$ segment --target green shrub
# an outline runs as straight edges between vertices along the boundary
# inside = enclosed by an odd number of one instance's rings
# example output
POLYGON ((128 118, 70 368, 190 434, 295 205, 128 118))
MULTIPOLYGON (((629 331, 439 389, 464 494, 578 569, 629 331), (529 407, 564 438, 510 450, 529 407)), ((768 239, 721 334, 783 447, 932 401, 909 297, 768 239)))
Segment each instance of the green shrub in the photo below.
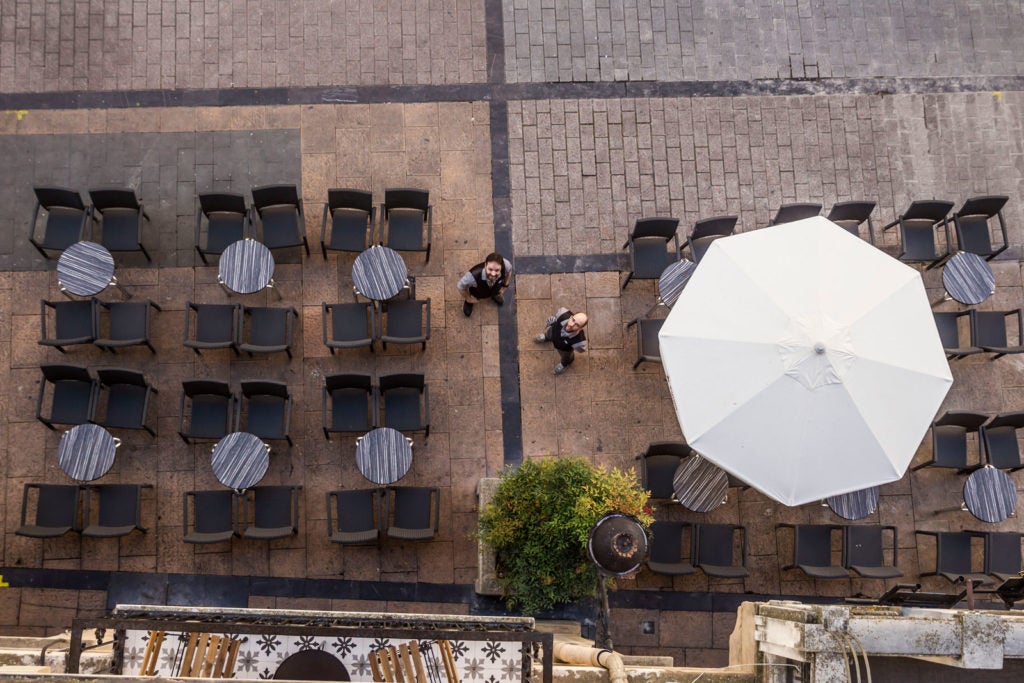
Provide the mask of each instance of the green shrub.
POLYGON ((586 547, 590 528, 609 511, 634 515, 645 527, 653 521, 646 503, 648 496, 633 473, 596 467, 580 457, 548 458, 523 462, 518 469, 506 468, 493 499, 480 513, 479 534, 495 551, 498 575, 508 605, 529 614, 595 595, 596 585, 595 571, 587 558, 586 547))

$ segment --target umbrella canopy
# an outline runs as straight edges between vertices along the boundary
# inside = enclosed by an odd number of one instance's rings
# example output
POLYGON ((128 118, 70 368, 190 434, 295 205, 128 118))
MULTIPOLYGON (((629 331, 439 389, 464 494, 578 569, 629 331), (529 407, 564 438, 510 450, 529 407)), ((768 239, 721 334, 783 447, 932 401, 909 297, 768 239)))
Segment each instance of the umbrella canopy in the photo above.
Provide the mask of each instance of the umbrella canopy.
POLYGON ((780 502, 793 506, 901 478, 953 381, 919 273, 820 216, 717 240, 713 243, 663 325, 659 335, 662 360, 684 436, 695 451, 780 502))

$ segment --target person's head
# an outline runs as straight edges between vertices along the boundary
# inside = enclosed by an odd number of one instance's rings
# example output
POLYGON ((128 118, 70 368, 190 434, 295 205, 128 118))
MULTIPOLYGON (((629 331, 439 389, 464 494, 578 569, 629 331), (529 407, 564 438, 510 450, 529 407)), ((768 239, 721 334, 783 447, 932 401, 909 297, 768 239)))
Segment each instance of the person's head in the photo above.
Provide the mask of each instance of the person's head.
POLYGON ((501 276, 504 260, 502 256, 497 252, 493 252, 486 257, 484 263, 484 273, 487 278, 493 280, 498 278, 501 276))
POLYGON ((573 333, 582 329, 587 325, 588 317, 586 313, 575 313, 565 320, 565 330, 568 332, 573 333))

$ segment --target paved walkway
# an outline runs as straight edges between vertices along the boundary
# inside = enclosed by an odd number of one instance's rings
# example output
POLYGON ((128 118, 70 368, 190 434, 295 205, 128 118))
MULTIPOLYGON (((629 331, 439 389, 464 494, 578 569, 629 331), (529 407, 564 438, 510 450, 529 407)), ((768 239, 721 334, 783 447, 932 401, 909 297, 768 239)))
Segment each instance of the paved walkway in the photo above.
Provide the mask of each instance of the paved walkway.
MULTIPOLYGON (((199 7, 152 3, 0 3, 0 144, 9 159, 0 172, 0 377, 0 451, 4 475, 2 563, 14 587, 0 592, 0 625, 30 634, 64 627, 74 614, 96 614, 118 600, 218 601, 272 606, 461 612, 499 609, 468 589, 476 573, 474 484, 524 457, 573 452, 607 465, 629 466, 649 442, 681 438, 660 367, 632 368, 637 342, 625 322, 649 309, 654 284, 641 280, 620 291, 623 241, 636 218, 659 214, 680 217, 683 235, 697 218, 734 212, 743 231, 763 226, 783 201, 876 200, 875 226, 888 223, 911 199, 1005 193, 1012 248, 994 263, 998 292, 982 308, 1017 308, 1024 299, 1019 259, 1024 238, 1024 111, 1020 4, 969 2, 948 12, 881 2, 851 10, 837 3, 687 5, 519 1, 355 3, 221 3, 199 7), (42 542, 14 536, 26 481, 67 482, 54 457, 58 438, 33 418, 41 362, 143 369, 157 386, 158 438, 129 434, 107 481, 155 483, 144 509, 149 533, 118 541, 70 538, 42 542), (59 298, 54 271, 25 241, 34 185, 48 182, 79 188, 118 183, 137 188, 153 220, 143 231, 157 265, 118 256, 118 275, 131 291, 164 307, 154 322, 155 359, 144 348, 110 356, 79 347, 65 355, 37 345, 39 298, 59 298), (266 482, 303 485, 302 528, 293 540, 194 547, 181 543, 181 492, 217 486, 208 467, 208 446, 185 446, 176 435, 181 380, 193 377, 287 381, 295 396, 293 449, 276 449, 266 482), (196 191, 238 191, 277 180, 300 185, 313 255, 281 254, 277 275, 284 301, 302 312, 294 358, 232 358, 227 351, 196 356, 180 345, 186 301, 226 302, 212 267, 201 267, 192 247, 196 191), (432 436, 417 443, 414 467, 403 483, 441 487, 442 530, 432 543, 339 549, 326 542, 324 492, 363 483, 353 464, 354 439, 322 439, 319 393, 326 373, 424 371, 431 386, 432 436), (426 352, 398 347, 330 356, 320 340, 320 303, 350 298, 352 256, 322 258, 315 252, 326 189, 339 186, 366 187, 380 201, 385 187, 412 186, 431 190, 435 244, 429 264, 414 254, 407 259, 420 296, 432 298, 432 336, 426 352), (500 311, 485 302, 466 320, 454 284, 460 273, 496 247, 516 262, 515 297, 500 311), (555 354, 529 343, 547 315, 561 304, 589 312, 591 349, 563 377, 551 377, 555 354)), ((743 524, 749 529, 751 577, 743 582, 641 574, 614 596, 616 645, 625 652, 670 654, 686 665, 724 664, 735 604, 745 593, 834 597, 885 590, 883 581, 815 581, 782 569, 792 549, 776 522, 836 522, 820 507, 781 508, 754 491, 732 492, 728 504, 705 518, 743 524)), ((932 563, 934 549, 916 544, 912 530, 977 528, 960 514, 934 514, 959 496, 956 475, 926 470, 884 487, 875 521, 900 527, 900 566, 909 578, 932 563)), ((1015 356, 994 361, 975 358, 952 365, 956 383, 944 408, 997 412, 1024 408, 1024 367, 1015 356)), ((942 294, 938 271, 924 276, 933 300, 942 294)), ((658 515, 696 521, 700 516, 665 506, 658 515)), ((1015 518, 994 528, 1024 530, 1015 518)), ((931 456, 927 438, 915 462, 931 456)), ((277 303, 263 294, 244 301, 277 303)))

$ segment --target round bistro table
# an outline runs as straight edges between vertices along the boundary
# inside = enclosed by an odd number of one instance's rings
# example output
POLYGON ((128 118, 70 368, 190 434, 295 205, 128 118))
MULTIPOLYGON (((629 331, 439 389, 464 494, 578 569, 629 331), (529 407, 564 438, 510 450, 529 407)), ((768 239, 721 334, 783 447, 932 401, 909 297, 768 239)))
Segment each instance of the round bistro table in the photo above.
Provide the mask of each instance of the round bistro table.
POLYGON ((235 432, 222 437, 212 449, 211 467, 216 478, 227 487, 239 491, 247 489, 257 484, 266 473, 269 466, 269 446, 258 437, 248 432, 235 432))
POLYGON ((88 482, 100 478, 110 470, 114 462, 117 448, 120 444, 120 439, 115 438, 103 427, 93 424, 83 424, 73 427, 64 433, 59 444, 57 456, 59 465, 68 476, 79 482, 88 482))
POLYGON ((997 523, 1008 518, 1014 513, 1017 501, 1017 492, 1013 481, 1007 473, 988 465, 972 473, 967 479, 963 489, 964 503, 968 511, 982 522, 997 523))
POLYGON ((675 472, 673 479, 673 487, 677 500, 685 507, 695 512, 708 512, 722 505, 726 501, 728 490, 728 476, 726 472, 706 459, 697 455, 693 455, 683 459, 675 472))
POLYGON ((58 283, 61 289, 79 296, 92 296, 98 294, 111 284, 116 284, 114 260, 109 250, 99 244, 88 241, 80 241, 66 248, 58 259, 57 268, 58 283))
POLYGON ((989 264, 980 256, 973 253, 961 251, 952 256, 943 267, 942 280, 947 293, 951 298, 965 305, 974 305, 982 303, 995 292, 995 280, 993 272, 989 264))
POLYGON ((399 431, 392 428, 384 427, 372 430, 358 439, 356 447, 356 463, 359 470, 367 479, 379 485, 390 485, 405 476, 412 464, 412 450, 411 441, 399 431))
POLYGON ((357 291, 364 296, 376 301, 385 301, 397 295, 405 285, 408 279, 408 270, 400 254, 392 249, 382 246, 374 246, 363 251, 356 257, 352 269, 353 282, 357 291))
POLYGON ((272 284, 275 265, 272 254, 266 246, 250 237, 232 243, 225 248, 219 260, 218 280, 228 289, 239 294, 250 294, 258 292, 272 284))

